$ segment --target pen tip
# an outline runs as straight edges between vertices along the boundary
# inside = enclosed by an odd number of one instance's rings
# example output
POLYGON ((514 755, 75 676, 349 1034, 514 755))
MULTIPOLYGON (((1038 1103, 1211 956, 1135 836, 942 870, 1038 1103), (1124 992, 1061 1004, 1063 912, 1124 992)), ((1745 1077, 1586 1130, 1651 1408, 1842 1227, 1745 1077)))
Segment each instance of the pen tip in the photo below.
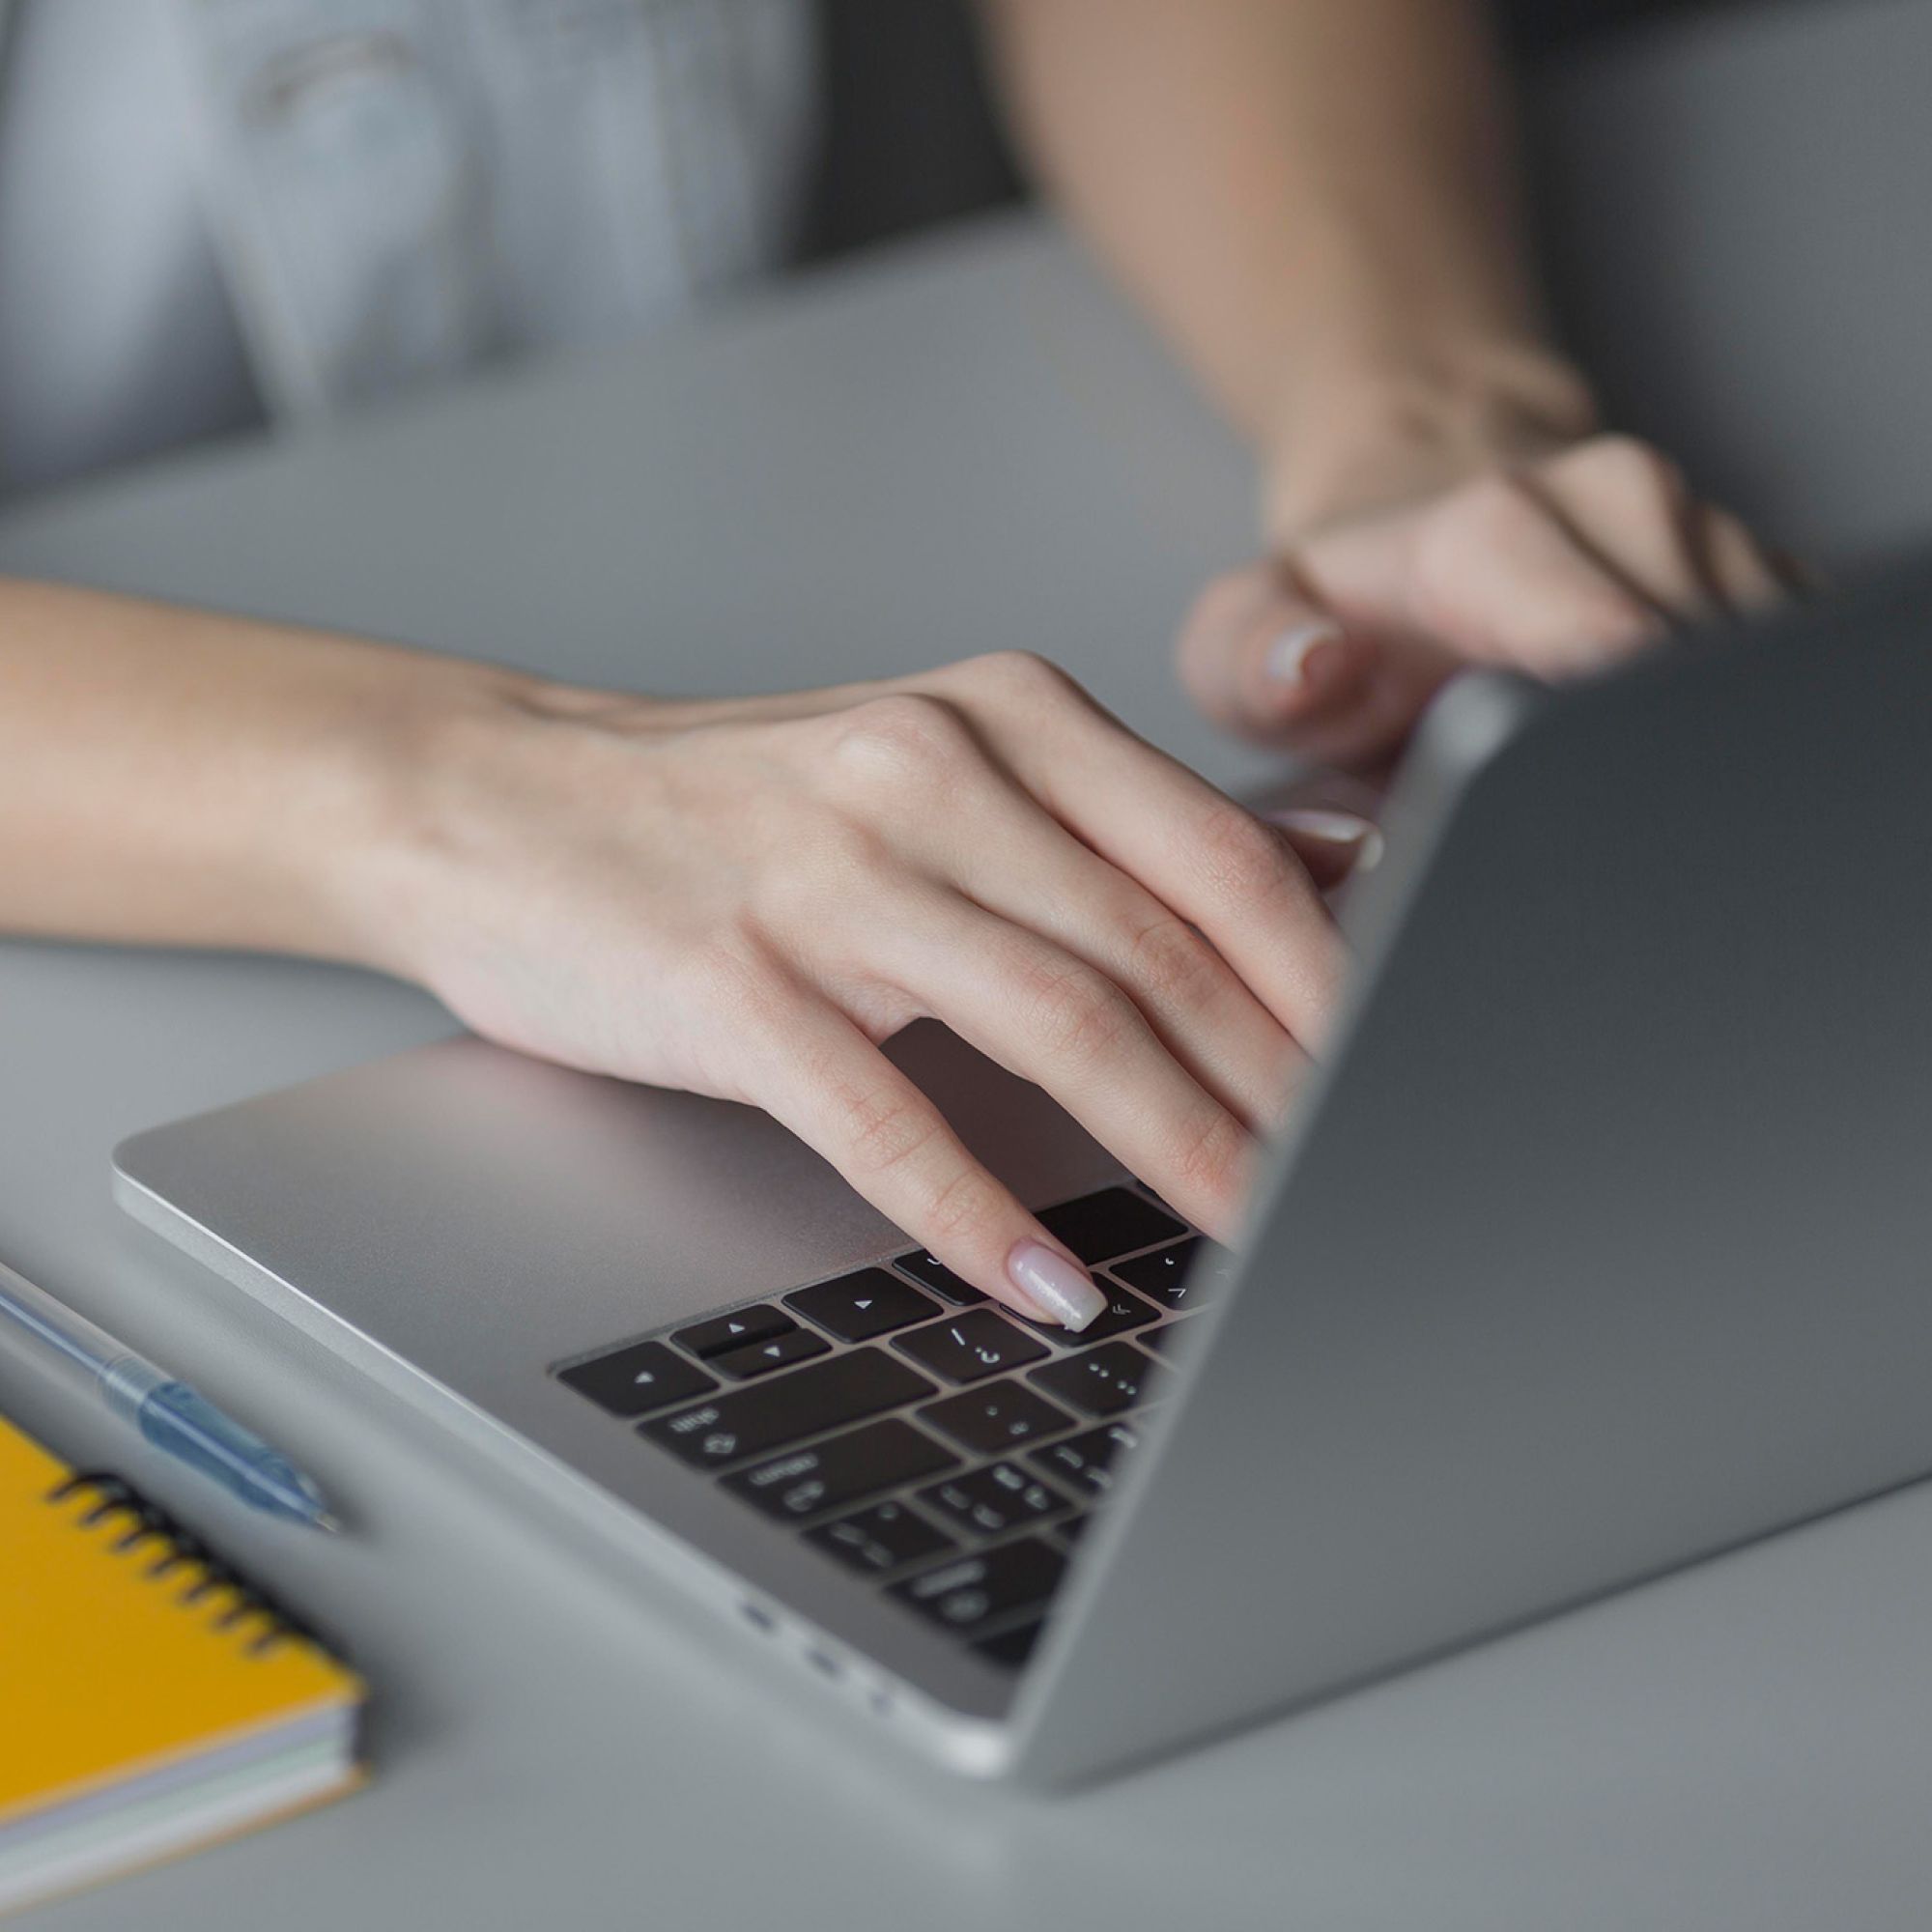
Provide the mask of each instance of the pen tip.
POLYGON ((329 1534, 342 1534, 345 1526, 338 1518, 328 1512, 323 1512, 310 1519, 312 1525, 329 1534))

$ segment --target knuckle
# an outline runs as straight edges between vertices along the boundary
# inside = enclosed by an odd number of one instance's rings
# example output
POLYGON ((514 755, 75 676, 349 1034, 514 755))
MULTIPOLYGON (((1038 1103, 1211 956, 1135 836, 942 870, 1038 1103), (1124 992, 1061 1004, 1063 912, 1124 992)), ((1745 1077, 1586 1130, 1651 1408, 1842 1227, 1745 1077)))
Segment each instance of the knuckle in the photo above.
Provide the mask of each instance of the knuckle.
POLYGON ((867 1085, 838 1087, 834 1094, 842 1144, 852 1168, 862 1177, 876 1177, 892 1172, 931 1145, 940 1128, 936 1118, 924 1100, 902 1089, 867 1085))
POLYGON ((1204 939, 1179 918, 1169 913, 1142 925, 1131 937, 1127 966, 1134 983, 1162 1005, 1192 1007, 1203 1005, 1218 984, 1218 960, 1204 939))
POLYGON ((1236 1120, 1223 1109, 1215 1107, 1179 1131, 1170 1153, 1171 1170, 1187 1183, 1216 1198, 1224 1198, 1237 1190, 1245 1176, 1249 1153, 1249 1137, 1236 1120))
POLYGON ((732 923, 693 942, 677 953, 662 980, 665 1009, 680 1017, 681 1064, 694 1070, 699 1090, 746 1100, 756 1100, 768 1085, 770 1061, 782 1050, 796 1017, 796 991, 784 973, 767 958, 756 936, 746 925, 732 923))
POLYGON ((1047 658, 1031 651, 1014 648, 989 653, 968 660, 953 668, 952 674, 972 701, 1009 715, 1016 712, 1031 715, 1089 702, 1084 689, 1073 676, 1047 658))
POLYGON ((1254 815, 1230 800, 1215 807, 1200 828, 1201 860, 1208 885, 1225 900, 1253 900, 1278 892, 1291 872, 1290 861, 1275 834, 1254 815))
POLYGON ((968 662, 975 675, 999 687, 1024 694, 1071 695, 1077 688, 1071 676, 1040 653, 1015 648, 989 653, 968 662))
POLYGON ((1515 541, 1525 528, 1544 523, 1547 512, 1522 478, 1509 470, 1495 470, 1481 476, 1454 493, 1431 526, 1440 550, 1472 546, 1490 549, 1515 541))
POLYGON ((970 750, 970 737, 956 712, 946 700, 923 694, 900 691, 867 698, 838 716, 831 752, 837 769, 849 781, 883 783, 897 787, 927 780, 956 765, 970 750))
POLYGON ((1547 512, 1521 481, 1507 472, 1492 473, 1461 488, 1419 525, 1412 554, 1409 606, 1422 629, 1457 641, 1470 629, 1486 584, 1491 580, 1499 560, 1511 556, 1547 519, 1547 512))
POLYGON ((1496 559, 1518 552, 1549 526, 1549 510, 1525 478, 1511 469, 1500 469, 1478 479, 1452 497, 1434 528, 1434 565, 1444 573, 1456 562, 1463 564, 1462 577, 1474 568, 1493 568, 1496 559))
POLYGON ((1592 439, 1571 458, 1579 478, 1590 478, 1632 497, 1668 500, 1682 490, 1682 476, 1675 464, 1658 448, 1633 436, 1618 434, 1592 439))
POLYGON ((692 991, 695 1003, 705 1010, 726 1013, 747 1031, 755 1031, 776 1023, 787 1000, 783 980, 762 958, 753 934, 732 923, 693 944, 681 959, 681 979, 692 991))
POLYGON ((1056 1062, 1087 1065, 1103 1058, 1127 1036, 1139 1018, 1130 1002, 1102 974, 1079 965, 1057 970, 1043 969, 1036 975, 1025 995, 1025 1011, 1030 1032, 1046 1054, 1056 1062))

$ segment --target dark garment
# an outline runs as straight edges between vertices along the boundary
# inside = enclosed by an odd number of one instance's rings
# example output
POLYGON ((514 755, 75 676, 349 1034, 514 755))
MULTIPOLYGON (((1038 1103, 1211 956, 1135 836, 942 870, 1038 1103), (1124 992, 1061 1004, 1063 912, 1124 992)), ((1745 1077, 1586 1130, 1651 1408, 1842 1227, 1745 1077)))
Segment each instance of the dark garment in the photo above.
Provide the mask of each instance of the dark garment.
POLYGON ((1539 53, 1575 43, 1590 36, 1664 17, 1708 13, 1739 4, 1741 0, 1504 0, 1501 9, 1513 43, 1526 53, 1539 53))

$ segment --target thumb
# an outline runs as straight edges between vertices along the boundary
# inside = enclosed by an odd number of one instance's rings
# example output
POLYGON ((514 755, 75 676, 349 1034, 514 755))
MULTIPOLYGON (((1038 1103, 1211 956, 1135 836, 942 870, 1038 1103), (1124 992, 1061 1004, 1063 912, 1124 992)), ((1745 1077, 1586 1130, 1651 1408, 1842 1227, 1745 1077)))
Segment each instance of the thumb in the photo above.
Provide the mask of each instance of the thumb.
POLYGON ((1366 695, 1378 655, 1374 641, 1354 634, 1310 597, 1285 584, 1273 565, 1258 564, 1215 581, 1195 604, 1177 642, 1177 667, 1184 688, 1205 715, 1230 731, 1269 744, 1295 746, 1317 722, 1346 711, 1366 695))

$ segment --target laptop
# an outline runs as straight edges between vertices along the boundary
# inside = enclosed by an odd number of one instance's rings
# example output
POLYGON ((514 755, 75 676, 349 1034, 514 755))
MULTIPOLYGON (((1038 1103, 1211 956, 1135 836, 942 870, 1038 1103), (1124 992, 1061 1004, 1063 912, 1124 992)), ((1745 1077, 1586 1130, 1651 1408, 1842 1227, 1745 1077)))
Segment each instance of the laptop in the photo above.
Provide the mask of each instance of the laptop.
POLYGON ((1033 1090, 928 1024, 901 1035, 895 1055, 1108 1290, 1108 1312, 1084 1335, 1036 1328, 974 1295, 755 1110, 575 1074, 460 1037, 138 1135, 116 1151, 124 1207, 431 1416, 498 1488, 605 1560, 685 1589, 725 1634, 866 1724, 966 1774, 1071 1784, 1314 1701, 1932 1471, 1932 567, 1914 567, 1555 693, 1489 673, 1458 680, 1425 720, 1391 797, 1384 856, 1343 911, 1359 961, 1348 1014, 1316 1084, 1275 1150, 1235 1252, 1215 1249, 1033 1090))

